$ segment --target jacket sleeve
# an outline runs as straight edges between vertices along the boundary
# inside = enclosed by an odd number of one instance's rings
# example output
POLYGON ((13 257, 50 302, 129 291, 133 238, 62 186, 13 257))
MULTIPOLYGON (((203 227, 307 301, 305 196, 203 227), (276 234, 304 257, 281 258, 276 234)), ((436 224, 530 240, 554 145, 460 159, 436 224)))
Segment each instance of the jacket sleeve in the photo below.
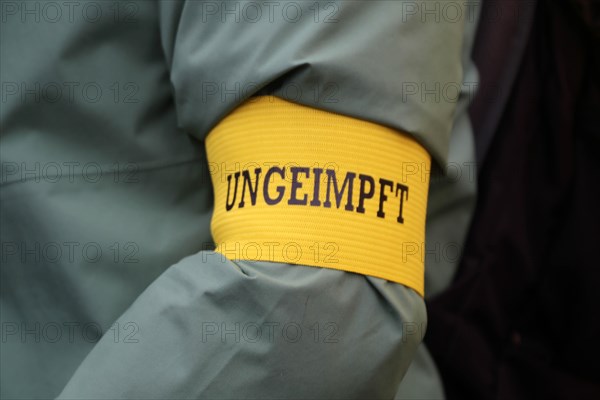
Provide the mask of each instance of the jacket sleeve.
POLYGON ((173 16, 173 1, 165 2, 163 40, 171 59, 171 75, 175 91, 180 125, 201 140, 223 118, 246 99, 262 90, 290 101, 370 121, 410 133, 428 149, 434 159, 443 165, 446 159, 455 108, 462 81, 462 52, 467 3, 451 9, 437 2, 434 8, 416 6, 414 2, 377 0, 366 3, 361 1, 272 2, 211 2, 189 1, 178 5, 181 13, 173 16))
MULTIPOLYGON (((119 320, 135 321, 143 332, 139 344, 125 346, 104 337, 82 364, 59 398, 114 396, 147 398, 218 396, 223 393, 249 396, 266 387, 281 396, 290 396, 290 392, 309 397, 393 395, 421 338, 413 329, 426 323, 422 297, 404 286, 341 271, 279 267, 280 262, 238 261, 223 258, 217 253, 201 252, 167 269, 136 301, 119 320), (255 329, 258 320, 262 324, 274 321, 302 324, 314 317, 322 325, 335 319, 344 335, 342 345, 292 346, 288 341, 281 346, 256 344, 255 337, 244 328, 255 329), (355 369, 353 360, 363 357, 349 350, 368 351, 373 367, 355 369), (241 344, 236 335, 251 334, 241 344), (303 377, 296 390, 294 378, 303 377), (390 304, 396 312, 388 313, 390 304)), ((462 81, 463 21, 424 19, 422 13, 413 8, 414 1, 161 2, 161 41, 174 89, 179 126, 200 141, 207 141, 218 126, 254 96, 272 96, 311 109, 363 121, 370 125, 404 133, 421 146, 439 163, 445 163, 456 100, 447 95, 462 81)), ((345 156, 359 159, 359 151, 345 156)))

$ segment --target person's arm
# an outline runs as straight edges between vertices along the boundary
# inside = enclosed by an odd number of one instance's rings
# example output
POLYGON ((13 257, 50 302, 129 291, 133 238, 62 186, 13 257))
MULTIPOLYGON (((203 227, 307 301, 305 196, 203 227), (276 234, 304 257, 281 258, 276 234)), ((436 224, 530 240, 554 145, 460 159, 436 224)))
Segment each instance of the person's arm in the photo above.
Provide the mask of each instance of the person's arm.
MULTIPOLYGON (((362 313, 364 320, 360 332, 355 321, 343 331, 356 334, 344 346, 323 348, 314 354, 327 354, 317 365, 306 363, 306 351, 296 354, 293 345, 278 349, 289 353, 287 359, 306 373, 307 387, 347 390, 339 383, 319 384, 314 374, 325 362, 344 371, 360 370, 352 362, 360 358, 361 343, 370 343, 369 332, 378 332, 378 326, 368 326, 369 309, 359 309, 370 302, 369 297, 349 299, 332 287, 319 287, 331 270, 345 271, 348 283, 367 275, 400 284, 404 301, 393 308, 422 311, 423 267, 420 256, 407 263, 405 244, 422 245, 430 158, 444 162, 455 103, 438 94, 437 101, 424 100, 426 90, 438 90, 446 84, 460 82, 462 26, 459 22, 424 22, 402 2, 379 1, 301 2, 272 2, 257 20, 250 18, 249 3, 191 2, 170 14, 169 2, 165 2, 163 40, 174 86, 180 125, 198 139, 205 140, 210 164, 219 172, 212 177, 215 191, 215 211, 212 228, 219 253, 203 252, 172 266, 143 293, 121 319, 136 322, 140 327, 140 344, 125 346, 103 338, 82 364, 59 398, 108 397, 195 397, 209 394, 229 379, 231 392, 275 379, 251 373, 253 358, 257 365, 274 358, 258 356, 269 349, 255 343, 210 342, 207 329, 223 329, 218 322, 226 319, 231 324, 242 321, 269 321, 265 304, 271 304, 274 313, 291 310, 284 293, 269 295, 270 283, 261 283, 264 293, 240 278, 289 285, 289 296, 302 296, 293 288, 303 282, 307 305, 319 292, 328 294, 313 315, 334 315, 325 308, 326 300, 335 303, 337 312, 347 306, 348 315, 362 313), (289 264, 323 268, 322 280, 303 275, 279 277, 294 270, 289 264), (258 259, 249 243, 265 246, 258 259), (315 254, 314 245, 333 243, 315 254), (280 251, 291 242, 295 247, 284 254, 280 251), (358 349, 358 354, 343 355, 350 348, 358 349), (240 373, 218 374, 229 369, 240 373)), ((396 350, 381 346, 380 379, 393 367, 394 380, 401 378, 419 340, 406 340, 404 353, 400 340, 396 350), (403 353, 402 361, 383 361, 387 351, 390 357, 403 353)), ((361 389, 377 387, 377 377, 368 380, 363 372, 345 378, 361 389)), ((307 318, 301 311, 296 320, 307 318)), ((286 369, 273 367, 283 375, 286 369)))

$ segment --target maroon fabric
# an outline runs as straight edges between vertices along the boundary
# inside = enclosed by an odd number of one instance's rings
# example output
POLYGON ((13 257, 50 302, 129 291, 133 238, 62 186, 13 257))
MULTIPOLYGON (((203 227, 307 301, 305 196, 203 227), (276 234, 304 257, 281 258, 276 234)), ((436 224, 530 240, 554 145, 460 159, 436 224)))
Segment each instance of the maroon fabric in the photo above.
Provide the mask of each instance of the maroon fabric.
MULTIPOLYGON (((513 82, 509 96, 501 111, 488 152, 479 169, 479 200, 461 264, 451 288, 429 302, 429 327, 425 339, 440 369, 448 399, 600 399, 600 189, 600 56, 597 27, 598 15, 589 13, 595 5, 581 0, 572 2, 543 0, 537 3, 530 33, 513 82)), ((486 79, 498 79, 499 71, 483 60, 489 52, 500 51, 494 42, 504 35, 486 34, 488 42, 478 41, 474 54, 476 63, 481 66, 482 89, 486 89, 486 79)), ((490 101, 490 93, 480 93, 471 111, 481 113, 501 103, 490 101)), ((476 141, 481 141, 486 120, 474 123, 476 141)), ((497 25, 480 29, 501 29, 497 25)))
POLYGON ((471 106, 471 121, 474 129, 477 133, 476 150, 477 160, 480 164, 487 154, 492 139, 514 85, 515 78, 518 72, 531 29, 536 2, 529 0, 503 0, 501 1, 484 1, 480 17, 480 23, 473 49, 473 56, 481 73, 477 100, 471 106))

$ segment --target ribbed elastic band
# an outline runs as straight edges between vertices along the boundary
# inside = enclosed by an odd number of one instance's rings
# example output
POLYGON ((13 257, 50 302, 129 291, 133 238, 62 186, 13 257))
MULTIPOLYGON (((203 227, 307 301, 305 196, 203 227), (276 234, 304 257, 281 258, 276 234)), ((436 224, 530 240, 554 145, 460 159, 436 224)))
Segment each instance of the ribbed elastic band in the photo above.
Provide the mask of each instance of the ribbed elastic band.
POLYGON ((413 250, 423 247, 430 161, 427 151, 408 135, 376 124, 300 105, 269 96, 250 99, 221 121, 207 137, 206 144, 215 195, 215 207, 211 228, 218 252, 230 259, 259 260, 337 269, 381 278, 406 285, 423 295, 424 285, 424 259, 413 250))

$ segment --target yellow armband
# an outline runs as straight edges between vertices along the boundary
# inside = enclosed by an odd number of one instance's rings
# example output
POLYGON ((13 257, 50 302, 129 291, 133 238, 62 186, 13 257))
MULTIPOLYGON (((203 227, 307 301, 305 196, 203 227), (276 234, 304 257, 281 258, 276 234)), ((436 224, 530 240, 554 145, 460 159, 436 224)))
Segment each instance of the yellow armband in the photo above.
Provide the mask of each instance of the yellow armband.
POLYGON ((386 127, 349 117, 296 104, 271 96, 250 99, 221 121, 207 136, 206 145, 215 195, 214 212, 211 227, 218 252, 231 259, 259 260, 337 269, 381 278, 406 285, 423 295, 424 285, 424 257, 406 257, 406 248, 422 247, 424 241, 425 221, 429 180, 430 156, 424 148, 408 135, 386 127))

